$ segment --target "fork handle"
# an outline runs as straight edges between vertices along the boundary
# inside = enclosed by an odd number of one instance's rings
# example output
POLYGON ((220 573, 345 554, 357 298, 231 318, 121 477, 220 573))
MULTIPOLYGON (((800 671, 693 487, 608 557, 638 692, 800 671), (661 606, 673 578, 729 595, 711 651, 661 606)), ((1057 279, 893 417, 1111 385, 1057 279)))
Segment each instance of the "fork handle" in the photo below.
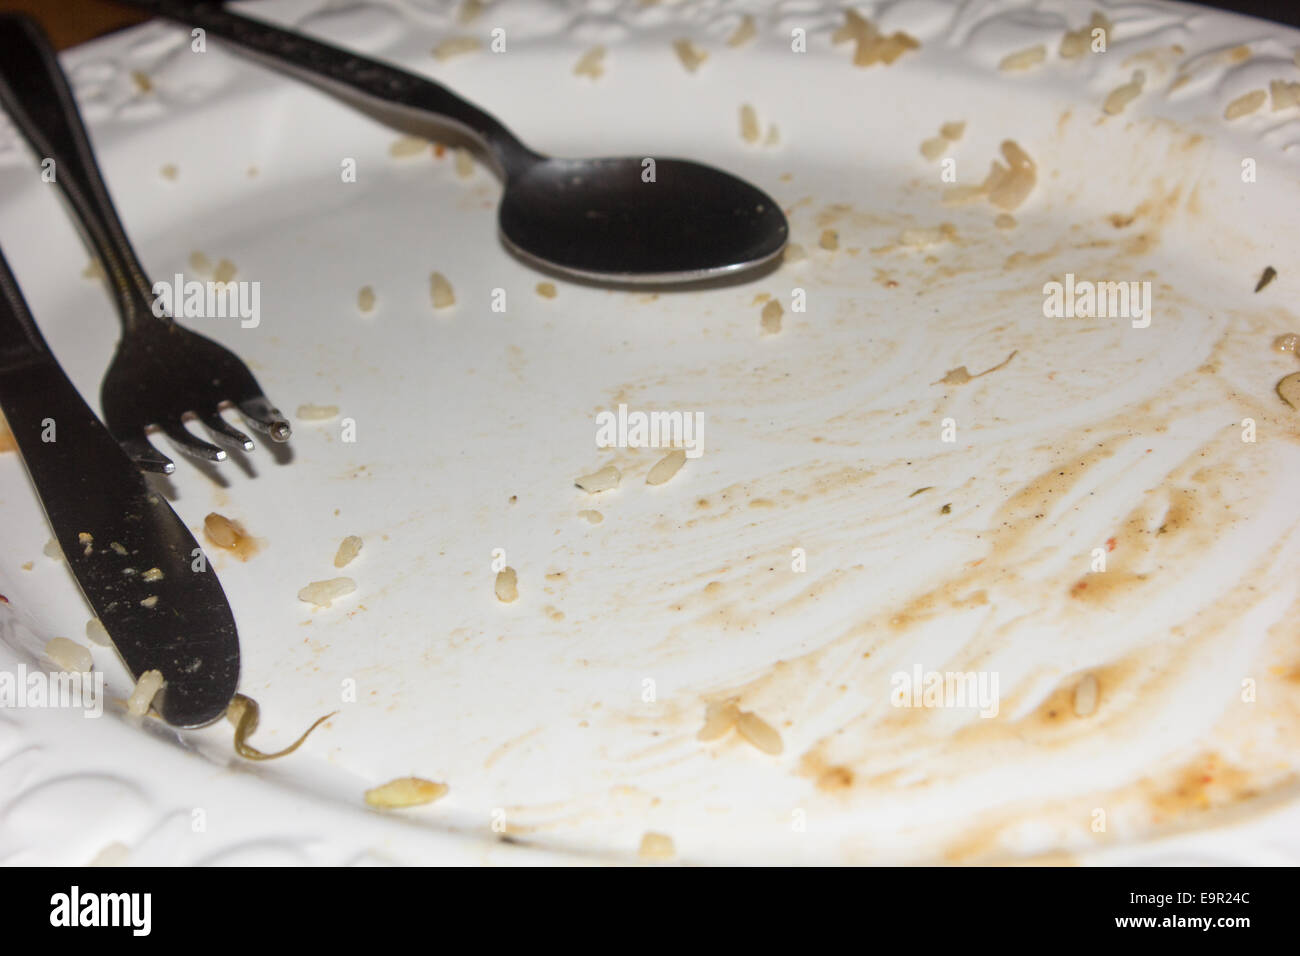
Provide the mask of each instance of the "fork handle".
POLYGON ((0 101, 41 161, 43 175, 52 177, 70 203, 88 240, 105 268, 125 331, 130 331, 142 321, 154 318, 152 287, 127 238, 124 227, 112 203, 70 88, 49 40, 35 22, 22 15, 0 14, 0 101))
POLYGON ((360 98, 387 110, 410 115, 427 122, 431 118, 454 127, 480 141, 507 179, 529 168, 544 157, 525 146, 493 116, 430 79, 254 18, 244 16, 208 0, 117 0, 123 4, 186 25, 197 27, 280 69, 318 83, 339 94, 360 98))

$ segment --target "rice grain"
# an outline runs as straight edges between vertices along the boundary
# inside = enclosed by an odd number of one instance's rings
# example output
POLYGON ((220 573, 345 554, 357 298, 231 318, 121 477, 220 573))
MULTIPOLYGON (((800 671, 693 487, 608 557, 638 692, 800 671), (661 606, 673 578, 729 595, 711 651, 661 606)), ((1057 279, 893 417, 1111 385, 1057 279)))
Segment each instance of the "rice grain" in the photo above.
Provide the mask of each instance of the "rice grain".
POLYGON ((588 475, 581 476, 575 479, 575 485, 590 494, 596 494, 617 488, 621 480, 621 473, 614 465, 608 465, 588 475))
POLYGON ((343 568, 355 559, 363 547, 363 539, 354 535, 349 535, 342 540, 333 559, 333 563, 336 568, 343 568))
POLYGON ((63 671, 72 672, 90 672, 93 667, 93 658, 90 651, 86 647, 64 637, 56 637, 47 642, 44 649, 44 653, 47 658, 63 671))
POLYGON ((746 740, 758 749, 766 753, 774 755, 780 754, 783 750, 783 742, 778 732, 765 721, 752 712, 746 711, 740 711, 736 720, 736 729, 746 740))
POLYGON ((674 449, 657 462, 648 472, 646 478, 646 484, 654 486, 664 484, 676 475, 686 461, 686 452, 681 449, 674 449))
POLYGON ((127 702, 127 713, 134 716, 143 716, 148 713, 154 699, 165 683, 162 674, 157 670, 149 670, 141 674, 127 702))
POLYGON ((313 582, 298 591, 298 599, 303 602, 312 604, 315 608, 327 608, 331 606, 333 601, 356 591, 356 584, 353 579, 346 577, 336 578, 313 582))
POLYGON ((369 806, 381 809, 397 809, 428 804, 438 800, 450 791, 447 785, 416 777, 402 777, 366 791, 363 798, 369 806))
POLYGON ((497 573, 494 585, 495 594, 498 600, 503 603, 511 603, 518 599, 517 572, 511 567, 506 567, 497 573))

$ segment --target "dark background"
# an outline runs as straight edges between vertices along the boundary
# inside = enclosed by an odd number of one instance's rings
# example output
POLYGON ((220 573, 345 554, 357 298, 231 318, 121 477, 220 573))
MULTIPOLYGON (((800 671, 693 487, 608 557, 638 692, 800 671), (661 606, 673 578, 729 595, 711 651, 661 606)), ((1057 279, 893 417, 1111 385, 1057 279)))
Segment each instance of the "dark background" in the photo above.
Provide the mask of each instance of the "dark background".
MULTIPOLYGON (((58 48, 66 48, 144 19, 139 14, 106 0, 0 0, 0 10, 22 11, 36 17, 43 25, 58 48)), ((1300 0, 1212 0, 1197 5, 1215 7, 1253 15, 1300 27, 1300 0)))

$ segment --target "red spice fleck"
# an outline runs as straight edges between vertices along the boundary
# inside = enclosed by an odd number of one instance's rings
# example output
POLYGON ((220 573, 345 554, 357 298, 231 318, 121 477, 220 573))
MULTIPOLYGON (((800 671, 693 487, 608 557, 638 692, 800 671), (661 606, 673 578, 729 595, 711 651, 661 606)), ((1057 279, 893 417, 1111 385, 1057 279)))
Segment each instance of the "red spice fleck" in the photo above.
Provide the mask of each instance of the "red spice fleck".
POLYGON ((1086 581, 1080 580, 1073 585, 1070 592, 1072 596, 1077 596, 1078 593, 1086 589, 1088 585, 1086 581))
POLYGON ((442 158, 445 154, 445 148, 443 144, 439 143, 434 145, 434 153, 437 158, 442 158))
POLYGON ((6 605, 10 604, 10 603, 6 596, 0 593, 0 603, 6 604, 6 605))
POLYGON ((1116 538, 1112 536, 1108 539, 1106 543, 1108 552, 1114 551, 1116 546, 1116 538))

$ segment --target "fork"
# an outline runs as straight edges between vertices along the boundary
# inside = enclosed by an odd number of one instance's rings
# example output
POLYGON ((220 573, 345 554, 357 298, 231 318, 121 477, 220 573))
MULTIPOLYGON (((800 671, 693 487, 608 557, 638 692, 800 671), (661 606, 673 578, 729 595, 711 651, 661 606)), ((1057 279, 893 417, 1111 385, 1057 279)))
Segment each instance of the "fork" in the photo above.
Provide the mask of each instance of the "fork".
POLYGON ((199 459, 220 462, 228 457, 225 450, 192 434, 186 424, 197 417, 217 443, 251 452, 253 440, 222 418, 221 411, 234 405, 251 428, 281 443, 290 437, 290 423, 267 399, 247 366, 225 347, 176 323, 170 315, 156 313, 153 287, 131 245, 107 189, 67 81, 48 40, 36 23, 21 15, 0 14, 0 101, 40 159, 54 161, 54 176, 105 271, 120 314, 122 335, 101 386, 100 401, 107 429, 142 470, 171 474, 175 464, 151 445, 146 429, 157 426, 179 450, 199 459))

